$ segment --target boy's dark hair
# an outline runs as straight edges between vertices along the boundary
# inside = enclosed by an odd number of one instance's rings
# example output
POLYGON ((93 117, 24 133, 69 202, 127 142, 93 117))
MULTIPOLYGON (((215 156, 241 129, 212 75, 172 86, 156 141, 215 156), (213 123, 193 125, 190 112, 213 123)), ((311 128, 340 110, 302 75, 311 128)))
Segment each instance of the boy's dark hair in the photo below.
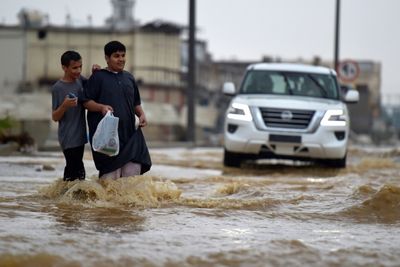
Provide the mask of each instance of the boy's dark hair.
POLYGON ((80 54, 78 52, 69 50, 63 53, 61 57, 61 65, 68 67, 71 61, 78 61, 82 59, 80 54))
POLYGON ((104 52, 106 56, 110 57, 112 53, 119 52, 126 52, 126 48, 125 45, 118 41, 111 41, 105 45, 104 48, 104 52))

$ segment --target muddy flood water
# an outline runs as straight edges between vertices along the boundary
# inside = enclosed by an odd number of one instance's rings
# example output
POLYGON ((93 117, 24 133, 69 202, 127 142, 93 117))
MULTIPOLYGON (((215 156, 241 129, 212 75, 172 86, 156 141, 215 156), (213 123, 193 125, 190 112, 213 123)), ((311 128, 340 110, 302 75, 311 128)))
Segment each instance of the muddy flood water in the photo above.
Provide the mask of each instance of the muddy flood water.
POLYGON ((246 164, 239 169, 222 168, 222 148, 200 148, 150 149, 154 166, 147 175, 104 182, 99 181, 88 151, 85 152, 85 163, 89 177, 85 182, 62 182, 63 158, 61 153, 38 153, 33 156, 0 157, 0 266, 183 266, 400 266, 400 148, 387 149, 351 147, 348 157, 348 168, 337 170, 284 162, 265 162, 246 164))

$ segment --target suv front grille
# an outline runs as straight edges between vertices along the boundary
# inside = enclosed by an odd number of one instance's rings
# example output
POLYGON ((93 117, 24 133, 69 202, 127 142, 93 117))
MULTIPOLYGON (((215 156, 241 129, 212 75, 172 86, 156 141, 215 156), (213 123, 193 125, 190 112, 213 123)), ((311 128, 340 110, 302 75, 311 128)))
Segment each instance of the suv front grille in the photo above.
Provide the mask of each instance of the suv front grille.
POLYGON ((267 127, 279 128, 302 129, 307 128, 315 112, 316 111, 308 110, 282 109, 268 108, 260 108, 262 116, 264 122, 267 127))

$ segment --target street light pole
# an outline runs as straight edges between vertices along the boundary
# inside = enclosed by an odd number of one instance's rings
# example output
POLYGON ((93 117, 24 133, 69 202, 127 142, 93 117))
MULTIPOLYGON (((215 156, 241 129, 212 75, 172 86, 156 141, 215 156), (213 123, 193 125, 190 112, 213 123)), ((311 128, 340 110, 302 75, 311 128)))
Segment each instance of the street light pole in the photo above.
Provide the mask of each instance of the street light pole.
POLYGON ((335 28, 335 42, 334 61, 334 68, 338 73, 339 57, 339 44, 340 26, 340 0, 336 0, 336 9, 335 28))
POLYGON ((196 68, 195 59, 195 0, 189 0, 189 29, 188 52, 188 69, 187 92, 187 141, 195 143, 195 128, 196 130, 195 121, 195 95, 196 81, 195 72, 196 74, 195 66, 196 68))

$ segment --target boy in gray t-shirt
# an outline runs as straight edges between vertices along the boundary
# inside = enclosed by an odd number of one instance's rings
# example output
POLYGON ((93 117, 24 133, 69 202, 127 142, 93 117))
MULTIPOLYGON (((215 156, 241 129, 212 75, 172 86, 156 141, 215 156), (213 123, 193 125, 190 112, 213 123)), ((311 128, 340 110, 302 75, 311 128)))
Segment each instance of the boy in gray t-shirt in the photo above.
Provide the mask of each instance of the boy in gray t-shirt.
POLYGON ((64 73, 63 77, 54 84, 52 88, 52 120, 59 122, 58 135, 59 142, 63 152, 66 161, 66 165, 64 169, 63 181, 72 181, 78 179, 85 180, 85 170, 83 162, 84 147, 87 141, 85 110, 81 102, 83 87, 82 83, 87 80, 81 76, 82 66, 82 59, 79 53, 72 51, 66 51, 61 57, 61 63, 64 73))

